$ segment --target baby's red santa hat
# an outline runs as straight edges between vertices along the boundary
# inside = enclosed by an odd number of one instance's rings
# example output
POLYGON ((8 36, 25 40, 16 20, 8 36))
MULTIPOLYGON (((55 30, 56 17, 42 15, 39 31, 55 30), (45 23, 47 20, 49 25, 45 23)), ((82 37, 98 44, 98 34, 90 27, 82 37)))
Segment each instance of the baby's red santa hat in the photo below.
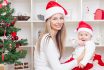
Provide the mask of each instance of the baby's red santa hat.
POLYGON ((80 21, 77 28, 77 32, 84 31, 89 32, 92 36, 93 34, 93 30, 91 26, 87 23, 83 21, 80 21))
POLYGON ((64 9, 61 5, 54 1, 50 1, 50 3, 49 1, 46 7, 45 20, 46 20, 52 16, 53 15, 57 13, 60 13, 64 15, 67 15, 67 10, 66 12, 65 7, 64 9))

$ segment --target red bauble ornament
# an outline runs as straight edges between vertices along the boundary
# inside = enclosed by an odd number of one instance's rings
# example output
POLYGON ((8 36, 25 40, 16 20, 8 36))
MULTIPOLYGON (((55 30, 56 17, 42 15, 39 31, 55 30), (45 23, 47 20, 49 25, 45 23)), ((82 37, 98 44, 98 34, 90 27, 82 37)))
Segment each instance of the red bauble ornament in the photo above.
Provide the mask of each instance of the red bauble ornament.
POLYGON ((4 45, 0 45, 0 48, 4 47, 2 46, 4 45))
POLYGON ((18 40, 18 36, 14 36, 16 37, 12 37, 12 40, 18 40))
POLYGON ((11 22, 11 26, 15 26, 14 25, 16 21, 16 18, 13 18, 15 19, 11 22))
POLYGON ((7 23, 6 26, 9 27, 11 25, 7 23))
POLYGON ((12 37, 14 37, 18 34, 15 32, 13 32, 11 33, 12 37))
POLYGON ((13 40, 15 40, 13 36, 12 39, 13 40))
POLYGON ((18 36, 15 36, 14 39, 17 40, 18 40, 18 36))

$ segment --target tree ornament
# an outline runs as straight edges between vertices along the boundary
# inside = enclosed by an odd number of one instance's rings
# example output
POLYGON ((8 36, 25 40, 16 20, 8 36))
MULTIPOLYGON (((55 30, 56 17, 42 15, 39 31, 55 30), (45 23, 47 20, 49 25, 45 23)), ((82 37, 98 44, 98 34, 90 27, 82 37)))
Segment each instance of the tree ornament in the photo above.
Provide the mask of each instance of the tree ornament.
POLYGON ((4 61, 4 53, 2 53, 2 61, 4 61))
POLYGON ((18 40, 18 36, 16 36, 15 35, 14 40, 18 40))
POLYGON ((8 3, 8 1, 6 0, 4 0, 2 4, 4 6, 6 6, 8 3))
POLYGON ((7 23, 6 22, 6 26, 9 27, 11 25, 7 23))
POLYGON ((16 18, 14 18, 14 19, 11 23, 11 24, 9 25, 14 26, 15 22, 16 22, 16 18))
POLYGON ((19 39, 18 36, 14 36, 13 38, 12 36, 12 40, 18 40, 19 39))
POLYGON ((0 45, 0 48, 3 48, 3 45, 0 45))
POLYGON ((9 44, 9 48, 12 49, 12 44, 9 44))
POLYGON ((0 10, 2 8, 2 4, 0 4, 0 10))
POLYGON ((8 54, 9 51, 7 50, 6 49, 4 54, 8 54))
POLYGON ((12 38, 13 42, 15 40, 13 36, 12 38))
POLYGON ((3 0, 0 0, 0 8, 2 8, 2 4, 3 0))
POLYGON ((0 4, 0 9, 4 6, 5 6, 9 3, 7 2, 9 1, 5 0, 1 3, 0 4))
POLYGON ((7 39, 6 34, 6 30, 4 30, 3 42, 4 42, 5 39, 7 39))
POLYGON ((18 34, 15 32, 13 32, 11 33, 12 37, 14 37, 18 34))

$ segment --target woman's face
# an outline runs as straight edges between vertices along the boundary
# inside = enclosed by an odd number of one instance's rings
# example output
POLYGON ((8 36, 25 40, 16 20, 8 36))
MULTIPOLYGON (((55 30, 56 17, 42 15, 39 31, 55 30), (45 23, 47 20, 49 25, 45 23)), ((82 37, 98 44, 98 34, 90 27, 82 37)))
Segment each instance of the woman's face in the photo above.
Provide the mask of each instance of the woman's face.
POLYGON ((61 30, 62 27, 64 23, 64 16, 61 14, 59 13, 54 15, 49 19, 51 20, 50 23, 52 29, 56 31, 61 30))
POLYGON ((91 39, 92 35, 89 33, 85 31, 82 31, 78 33, 78 39, 83 41, 87 41, 91 39))

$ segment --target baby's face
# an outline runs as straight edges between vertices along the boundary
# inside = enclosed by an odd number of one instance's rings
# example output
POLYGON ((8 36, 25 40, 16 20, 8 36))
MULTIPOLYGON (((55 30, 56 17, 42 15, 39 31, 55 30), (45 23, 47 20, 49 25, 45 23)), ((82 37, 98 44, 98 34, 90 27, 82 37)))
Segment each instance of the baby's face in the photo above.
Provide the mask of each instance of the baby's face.
POLYGON ((88 32, 84 31, 80 31, 79 33, 78 31, 78 39, 84 41, 92 40, 91 39, 92 35, 88 32))

